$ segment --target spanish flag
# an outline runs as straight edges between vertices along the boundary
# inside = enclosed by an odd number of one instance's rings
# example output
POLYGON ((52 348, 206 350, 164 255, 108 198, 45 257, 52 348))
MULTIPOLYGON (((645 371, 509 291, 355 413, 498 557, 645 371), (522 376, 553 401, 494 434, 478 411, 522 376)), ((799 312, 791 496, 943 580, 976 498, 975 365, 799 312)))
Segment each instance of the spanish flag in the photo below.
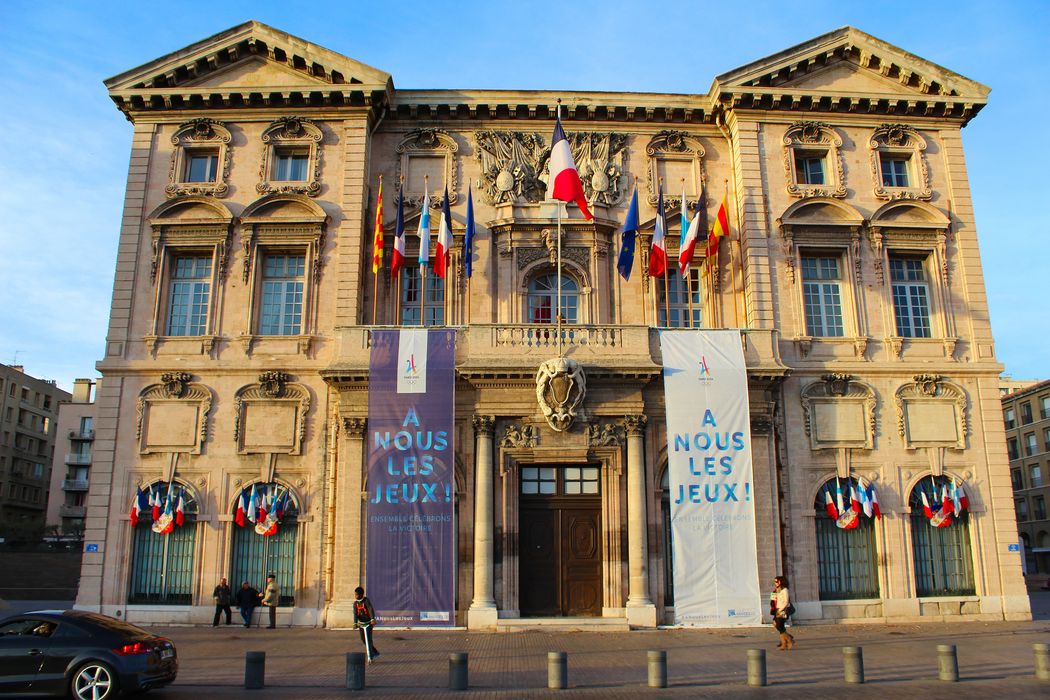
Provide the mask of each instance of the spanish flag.
POLYGON ((382 177, 380 174, 374 230, 373 247, 373 255, 372 268, 374 275, 378 273, 382 266, 383 250, 383 211, 382 188, 382 177))
POLYGON ((711 229, 706 249, 706 255, 708 262, 717 254, 719 245, 722 238, 729 238, 730 232, 727 209, 727 194, 723 198, 711 229))

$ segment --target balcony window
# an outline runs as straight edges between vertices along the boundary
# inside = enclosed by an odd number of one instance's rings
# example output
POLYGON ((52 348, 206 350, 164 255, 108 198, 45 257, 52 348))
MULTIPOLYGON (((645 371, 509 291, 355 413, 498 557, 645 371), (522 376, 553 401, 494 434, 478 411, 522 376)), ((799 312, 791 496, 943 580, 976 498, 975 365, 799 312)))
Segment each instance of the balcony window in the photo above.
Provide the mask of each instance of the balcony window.
POLYGON ((1014 408, 1007 408, 1004 412, 1004 420, 1006 429, 1012 429, 1016 427, 1016 416, 1014 408))
POLYGON ((1029 401, 1021 404, 1020 408, 1021 422, 1022 425, 1027 425, 1033 422, 1033 416, 1032 407, 1029 401))
MULTIPOLYGON (((528 290, 528 322, 538 324, 550 324, 556 322, 557 306, 557 275, 550 273, 538 276, 529 283, 528 290)), ((579 288, 575 280, 563 274, 561 280, 561 299, 563 322, 570 324, 578 323, 579 288)))

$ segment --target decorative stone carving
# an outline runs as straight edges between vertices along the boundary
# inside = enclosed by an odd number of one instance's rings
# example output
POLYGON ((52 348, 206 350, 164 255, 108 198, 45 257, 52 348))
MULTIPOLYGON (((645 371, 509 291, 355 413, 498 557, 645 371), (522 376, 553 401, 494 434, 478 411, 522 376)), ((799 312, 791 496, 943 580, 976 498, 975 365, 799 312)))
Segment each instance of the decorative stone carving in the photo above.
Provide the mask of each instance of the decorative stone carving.
POLYGON ((899 360, 902 358, 903 346, 903 338, 895 336, 892 336, 885 339, 890 349, 893 358, 899 360))
POLYGON ((644 436, 648 418, 643 414, 625 416, 623 420, 623 425, 627 436, 644 436))
POLYGON ((622 444, 625 431, 625 426, 612 423, 607 423, 601 424, 593 423, 588 426, 588 447, 618 446, 622 444))
POLYGON ((930 374, 916 374, 913 382, 902 385, 895 394, 895 401, 898 417, 898 431, 909 450, 924 447, 946 447, 964 450, 969 427, 966 409, 967 403, 965 391, 959 386, 938 375, 930 374))
MULTIPOLYGON (((450 205, 454 205, 458 200, 457 190, 458 182, 455 158, 460 146, 446 130, 433 128, 410 130, 394 148, 399 157, 397 165, 396 179, 403 177, 407 186, 404 193, 405 203, 411 206, 421 206, 423 199, 422 178, 415 177, 412 166, 412 159, 441 158, 443 182, 448 188, 450 205)), ((440 208, 442 204, 442 197, 431 197, 430 204, 432 208, 440 208)), ((440 187, 441 183, 434 183, 435 189, 440 187)))
POLYGON ((508 448, 531 448, 536 447, 539 443, 539 430, 534 426, 526 424, 521 425, 512 424, 505 426, 504 435, 500 443, 501 447, 508 448))
POLYGON ((319 127, 311 120, 299 117, 287 116, 276 120, 262 133, 263 153, 259 174, 260 181, 255 188, 261 194, 282 193, 307 195, 315 198, 321 191, 320 168, 323 151, 322 146, 323 134, 319 127), (277 154, 283 149, 305 149, 308 157, 307 164, 308 178, 304 181, 274 180, 272 170, 277 154))
POLYGON ((545 418, 553 430, 562 432, 571 427, 586 394, 586 378, 582 367, 574 360, 562 357, 546 361, 540 365, 536 377, 536 390, 537 400, 545 418))
POLYGON ((207 438, 207 421, 212 403, 212 395, 209 389, 200 384, 190 382, 191 375, 182 371, 162 374, 161 383, 148 386, 140 393, 136 406, 136 437, 141 454, 159 453, 182 453, 199 454, 207 438))
POLYGON ((472 419, 473 426, 476 434, 492 436, 494 431, 494 417, 490 415, 475 414, 472 419))
POLYGON ((771 415, 767 411, 750 414, 750 430, 753 435, 768 435, 772 433, 773 427, 773 420, 771 415))
POLYGON ((311 401, 308 389, 300 384, 288 382, 288 376, 282 372, 272 371, 261 374, 259 383, 246 386, 237 391, 234 402, 235 417, 233 435, 239 454, 268 453, 300 454, 306 428, 306 417, 311 401))
POLYGON ((783 139, 783 157, 788 193, 794 197, 827 197, 842 198, 846 196, 845 176, 841 154, 842 140, 828 124, 814 121, 799 121, 791 125, 787 130, 783 139), (818 153, 823 155, 826 168, 824 184, 812 185, 801 183, 795 165, 795 150, 818 153))
POLYGON ((896 200, 907 199, 928 201, 932 199, 928 164, 926 156, 927 142, 914 128, 903 124, 883 124, 876 129, 869 141, 871 174, 873 180, 875 197, 884 200, 896 200), (883 184, 881 169, 881 154, 897 156, 908 159, 911 165, 909 177, 917 179, 917 182, 909 182, 909 187, 888 187, 883 184))
POLYGON ((360 439, 364 437, 367 425, 367 419, 363 417, 343 417, 342 420, 344 431, 347 437, 352 438, 360 439))
POLYGON ((587 202, 613 207, 623 199, 626 189, 622 184, 623 174, 627 168, 626 135, 615 133, 574 132, 566 134, 583 186, 587 202))
POLYGON ((206 118, 198 118, 181 124, 170 140, 174 146, 169 171, 169 182, 165 189, 165 194, 170 198, 186 195, 225 197, 229 189, 227 182, 230 168, 230 150, 228 146, 233 138, 223 122, 206 118), (215 180, 207 182, 185 182, 188 156, 192 155, 193 151, 208 152, 215 155, 218 164, 215 180))
MULTIPOLYGON (((649 160, 647 172, 648 201, 650 205, 657 205, 661 164, 665 172, 670 164, 677 163, 684 167, 688 199, 690 190, 699 199, 705 190, 706 177, 703 166, 704 149, 699 139, 682 131, 664 129, 651 138, 645 150, 649 160)), ((664 194, 665 207, 680 206, 680 196, 676 183, 669 183, 664 194)), ((694 199, 691 204, 697 204, 694 199)))
MULTIPOLYGON (((543 247, 519 247, 515 249, 516 255, 516 262, 518 270, 525 269, 537 261, 545 259, 552 265, 556 264, 557 258, 556 237, 550 231, 545 229, 541 234, 543 247)), ((571 247, 565 246, 563 240, 562 255, 562 260, 574 262, 586 271, 590 268, 589 249, 576 246, 571 247)))
POLYGON ((834 373, 822 375, 821 380, 807 385, 801 393, 805 433, 809 436, 811 449, 848 448, 873 449, 876 430, 876 397, 873 389, 849 374, 834 373))
POLYGON ((481 167, 481 188, 487 202, 494 205, 507 202, 528 203, 540 202, 545 198, 546 183, 539 178, 549 156, 549 149, 544 148, 542 138, 534 133, 488 130, 474 132, 474 154, 481 167))

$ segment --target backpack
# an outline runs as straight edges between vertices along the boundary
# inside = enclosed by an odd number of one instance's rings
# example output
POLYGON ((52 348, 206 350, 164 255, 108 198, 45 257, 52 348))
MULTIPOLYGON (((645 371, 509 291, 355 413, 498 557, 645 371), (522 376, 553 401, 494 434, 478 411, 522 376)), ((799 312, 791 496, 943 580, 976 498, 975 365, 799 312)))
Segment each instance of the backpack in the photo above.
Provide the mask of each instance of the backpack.
POLYGON ((362 622, 371 622, 371 617, 368 611, 368 605, 365 599, 354 601, 354 614, 357 619, 362 622))

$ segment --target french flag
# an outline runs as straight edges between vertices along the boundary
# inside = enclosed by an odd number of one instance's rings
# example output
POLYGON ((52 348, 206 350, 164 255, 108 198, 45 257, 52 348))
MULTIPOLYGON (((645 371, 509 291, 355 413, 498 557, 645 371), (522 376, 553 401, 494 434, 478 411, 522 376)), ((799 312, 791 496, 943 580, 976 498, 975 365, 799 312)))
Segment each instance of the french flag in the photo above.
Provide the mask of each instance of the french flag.
POLYGON ((235 521, 238 526, 242 527, 246 527, 246 507, 247 495, 243 488, 238 498, 235 516, 235 521))
POLYGON ((160 494, 154 492, 151 485, 150 490, 150 495, 151 517, 153 522, 155 522, 160 518, 161 512, 161 499, 160 494))
POLYGON ((184 490, 180 490, 174 517, 175 525, 182 527, 185 521, 185 505, 184 490))
POLYGON ((881 512, 878 501, 876 492, 873 485, 869 484, 867 488, 867 497, 870 504, 871 505, 872 515, 875 519, 881 518, 881 512))
POLYGON ((144 510, 143 503, 143 493, 141 489, 137 487, 130 514, 130 520, 133 527, 137 526, 141 512, 144 510))
POLYGON ((268 488, 264 486, 260 488, 257 516, 257 521, 262 523, 266 519, 268 511, 267 503, 268 495, 268 488))
POLYGON ((548 197, 554 199, 566 202, 574 201, 580 209, 586 219, 593 220, 593 216, 588 208, 582 182, 580 178, 571 152, 571 148, 561 124, 560 117, 560 102, 557 109, 556 120, 552 141, 549 165, 550 179, 548 185, 548 197))
POLYGON ((663 277, 667 270, 667 258, 665 246, 665 236, 666 226, 663 194, 661 185, 659 191, 658 204, 650 255, 648 272, 651 277, 663 277))
POLYGON ((871 518, 873 515, 872 505, 870 500, 868 490, 864 487, 858 484, 857 491, 863 510, 863 514, 867 517, 871 518))
POLYGON ((172 516, 172 499, 169 491, 169 497, 165 500, 164 513, 166 517, 166 521, 158 532, 158 534, 169 534, 173 531, 174 525, 174 519, 172 516))
POLYGON ((420 220, 417 231, 420 242, 418 260, 421 270, 421 280, 423 280, 421 289, 425 290, 425 266, 429 263, 430 241, 430 203, 428 191, 425 184, 420 220))
POLYGON ((932 509, 927 499, 925 491, 920 491, 924 514, 928 519, 932 519, 933 515, 932 509))
POLYGON ((403 181, 399 188, 398 202, 393 250, 391 264, 391 275, 397 277, 406 261, 405 244, 404 205, 403 181))
POLYGON ((953 501, 949 493, 947 485, 946 484, 942 486, 942 506, 941 508, 943 513, 950 513, 953 509, 953 501))
POLYGON ((699 240, 701 224, 700 221, 700 204, 698 201, 696 213, 685 231, 683 236, 679 258, 679 269, 684 279, 688 272, 689 268, 694 258, 696 246, 699 240))
POLYGON ((963 488, 962 484, 955 484, 953 481, 954 493, 955 513, 957 517, 962 511, 968 510, 970 504, 963 488))
POLYGON ((445 279, 450 257, 450 253, 453 242, 452 223, 450 210, 448 189, 446 184, 442 213, 436 245, 434 269, 439 278, 445 279))
POLYGON ((257 500, 256 487, 253 483, 248 502, 248 507, 246 513, 247 520, 252 523, 256 523, 257 517, 257 507, 258 509, 257 500))
POLYGON ((851 505, 854 511, 859 514, 863 511, 863 505, 857 494, 857 489, 851 480, 850 488, 851 505))
POLYGON ((825 501, 825 508, 828 515, 832 520, 837 520, 839 516, 838 511, 832 499, 829 488, 825 485, 824 489, 825 501))

